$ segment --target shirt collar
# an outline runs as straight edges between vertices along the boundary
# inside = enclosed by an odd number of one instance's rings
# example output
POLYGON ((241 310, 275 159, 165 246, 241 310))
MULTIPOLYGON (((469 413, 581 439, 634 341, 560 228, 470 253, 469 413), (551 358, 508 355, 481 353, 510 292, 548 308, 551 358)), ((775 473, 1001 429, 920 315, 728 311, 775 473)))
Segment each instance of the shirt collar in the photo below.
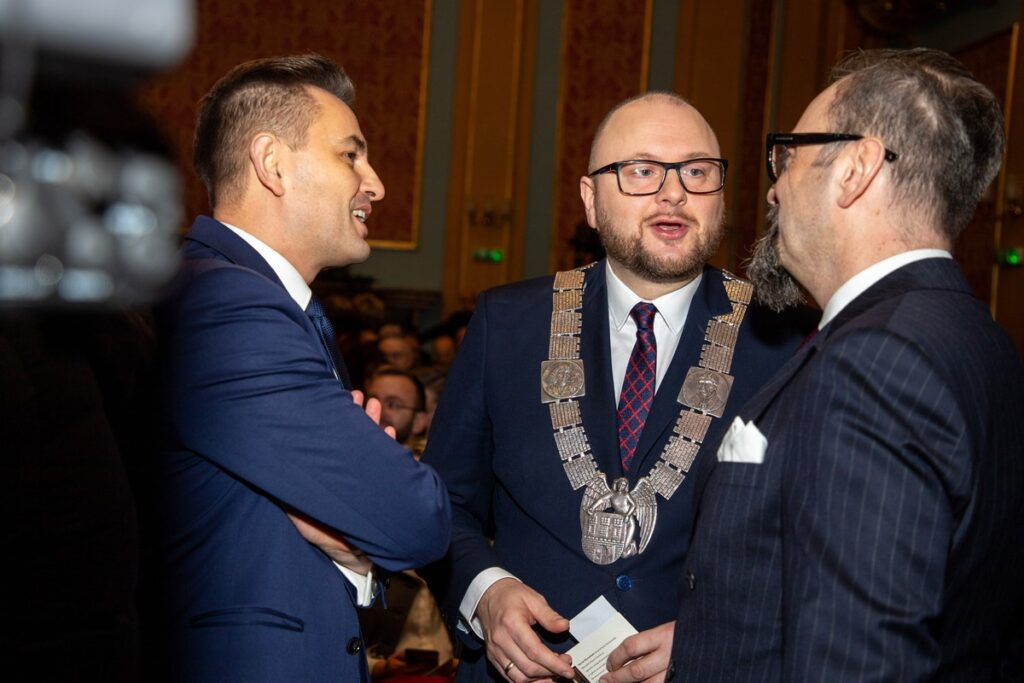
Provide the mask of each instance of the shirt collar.
POLYGON ((952 258, 951 254, 947 251, 939 249, 918 249, 901 253, 882 260, 872 265, 855 275, 840 286, 828 301, 823 311, 822 317, 818 325, 819 330, 838 315, 846 306, 875 283, 894 271, 913 262, 929 258, 952 258))
POLYGON ((312 297, 312 291, 296 268, 283 256, 265 243, 246 231, 233 225, 219 221, 246 242, 265 260, 280 280, 291 298, 305 311, 312 297))
MULTIPOLYGON (((690 305, 703 277, 701 273, 684 286, 651 301, 673 334, 678 334, 685 322, 690 305)), ((633 307, 640 301, 649 301, 640 297, 618 278, 607 259, 605 263, 608 294, 609 317, 616 329, 621 329, 626 322, 633 307)))

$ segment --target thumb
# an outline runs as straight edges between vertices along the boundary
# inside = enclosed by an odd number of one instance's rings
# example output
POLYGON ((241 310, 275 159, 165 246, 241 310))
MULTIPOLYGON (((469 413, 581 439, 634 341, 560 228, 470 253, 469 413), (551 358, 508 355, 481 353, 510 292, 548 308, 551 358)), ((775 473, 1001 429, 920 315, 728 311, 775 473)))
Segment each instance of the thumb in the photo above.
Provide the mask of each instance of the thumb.
POLYGON ((567 631, 569 627, 569 620, 563 617, 544 602, 539 602, 530 607, 536 621, 540 626, 549 632, 556 633, 567 631))

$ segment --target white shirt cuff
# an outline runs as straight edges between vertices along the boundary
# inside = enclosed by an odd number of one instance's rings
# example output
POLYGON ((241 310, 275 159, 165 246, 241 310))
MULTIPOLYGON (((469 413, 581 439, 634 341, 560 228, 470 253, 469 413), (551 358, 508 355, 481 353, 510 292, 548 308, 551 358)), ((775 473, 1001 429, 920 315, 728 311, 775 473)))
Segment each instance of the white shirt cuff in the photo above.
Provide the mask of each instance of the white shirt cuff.
POLYGON ((482 640, 485 638, 480 621, 475 615, 478 604, 483 595, 489 587, 499 580, 506 578, 519 579, 510 573, 498 567, 490 567, 480 572, 473 580, 469 586, 459 606, 459 613, 461 618, 458 628, 468 633, 467 624, 473 633, 482 640))
POLYGON ((356 605, 360 607, 367 607, 372 605, 375 595, 376 582, 374 576, 374 572, 372 566, 365 576, 351 570, 334 561, 335 565, 345 577, 356 589, 356 605))

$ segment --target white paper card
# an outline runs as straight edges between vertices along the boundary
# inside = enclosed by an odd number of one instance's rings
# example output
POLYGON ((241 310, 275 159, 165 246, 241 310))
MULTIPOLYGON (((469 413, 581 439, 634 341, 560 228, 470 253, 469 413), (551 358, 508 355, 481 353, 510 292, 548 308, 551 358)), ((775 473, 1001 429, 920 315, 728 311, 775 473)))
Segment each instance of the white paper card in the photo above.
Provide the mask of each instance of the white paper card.
POLYGON ((604 596, 600 596, 570 620, 569 632, 579 642, 583 641, 592 633, 618 613, 611 605, 604 596))
POLYGON ((608 656, 626 638, 637 633, 636 629, 601 596, 571 621, 570 633, 581 642, 569 650, 577 675, 575 680, 585 683, 596 683, 608 670, 606 664, 608 656), (591 626, 596 615, 603 615, 607 617, 596 629, 591 630, 582 638, 577 637, 579 629, 578 623, 585 627, 591 626), (582 621, 577 621, 586 616, 582 621))

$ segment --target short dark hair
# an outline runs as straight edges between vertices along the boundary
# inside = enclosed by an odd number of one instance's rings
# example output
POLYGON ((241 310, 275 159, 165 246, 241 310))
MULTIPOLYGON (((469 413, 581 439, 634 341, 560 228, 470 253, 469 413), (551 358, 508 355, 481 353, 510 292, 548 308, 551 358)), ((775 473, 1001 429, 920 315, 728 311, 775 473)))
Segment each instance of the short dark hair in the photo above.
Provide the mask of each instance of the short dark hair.
POLYGON ((238 65, 221 78, 201 100, 194 139, 193 162, 196 173, 207 189, 211 208, 224 197, 240 190, 247 145, 254 134, 261 131, 271 132, 285 140, 294 150, 304 146, 307 130, 320 109, 306 87, 315 87, 330 93, 349 106, 354 103, 355 93, 354 85, 341 67, 328 58, 315 53, 253 60, 238 65))
MULTIPOLYGON (((993 93, 973 77, 964 65, 946 52, 926 48, 873 50, 854 53, 834 67, 831 80, 839 83, 828 116, 836 131, 879 136, 887 148, 900 155, 891 166, 895 200, 905 203, 903 209, 926 215, 945 238, 954 241, 968 224, 981 197, 999 170, 1005 140, 1002 111, 993 93)), ((839 149, 825 149, 822 153, 833 157, 839 149)))
POLYGON ((372 371, 365 383, 368 385, 378 378, 387 376, 407 378, 413 385, 415 389, 416 401, 415 409, 419 412, 426 411, 426 399, 424 386, 420 379, 414 374, 408 371, 402 370, 390 365, 382 365, 372 371))

